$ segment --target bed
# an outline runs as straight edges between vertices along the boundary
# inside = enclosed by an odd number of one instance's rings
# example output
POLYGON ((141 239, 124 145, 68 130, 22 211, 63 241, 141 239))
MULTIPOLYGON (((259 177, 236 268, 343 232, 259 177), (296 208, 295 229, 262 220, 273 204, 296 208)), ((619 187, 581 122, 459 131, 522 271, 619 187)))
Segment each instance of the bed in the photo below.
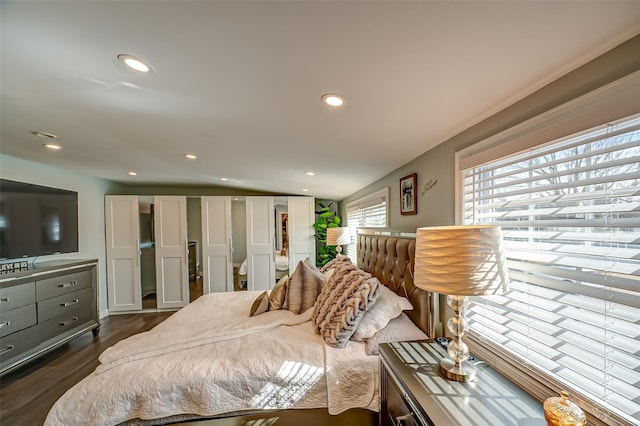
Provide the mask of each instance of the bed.
POLYGON ((433 295, 418 289, 413 284, 414 239, 359 234, 358 264, 352 266, 345 256, 334 262, 333 267, 309 272, 317 277, 289 283, 287 295, 293 303, 300 281, 306 298, 311 282, 321 275, 325 281, 312 307, 301 312, 287 309, 260 312, 265 296, 260 292, 216 293, 202 296, 151 330, 121 341, 104 352, 96 370, 69 390, 55 403, 45 421, 45 425, 101 424, 166 424, 187 420, 204 421, 213 418, 247 415, 264 419, 278 412, 278 417, 293 416, 309 424, 327 424, 327 418, 340 420, 351 425, 376 423, 378 407, 378 360, 375 350, 380 341, 404 340, 433 335, 433 295), (332 329, 336 315, 345 318, 346 328, 332 329), (250 318, 249 310, 257 314, 250 318))

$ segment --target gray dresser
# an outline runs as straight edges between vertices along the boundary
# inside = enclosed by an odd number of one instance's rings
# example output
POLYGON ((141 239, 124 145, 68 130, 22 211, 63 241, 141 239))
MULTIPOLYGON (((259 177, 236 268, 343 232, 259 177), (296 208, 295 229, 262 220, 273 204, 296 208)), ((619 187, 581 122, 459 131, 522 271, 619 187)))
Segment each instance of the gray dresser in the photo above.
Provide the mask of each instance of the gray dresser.
POLYGON ((11 272, 0 275, 0 376, 90 330, 96 337, 99 327, 97 305, 97 259, 42 262, 25 270, 11 272))

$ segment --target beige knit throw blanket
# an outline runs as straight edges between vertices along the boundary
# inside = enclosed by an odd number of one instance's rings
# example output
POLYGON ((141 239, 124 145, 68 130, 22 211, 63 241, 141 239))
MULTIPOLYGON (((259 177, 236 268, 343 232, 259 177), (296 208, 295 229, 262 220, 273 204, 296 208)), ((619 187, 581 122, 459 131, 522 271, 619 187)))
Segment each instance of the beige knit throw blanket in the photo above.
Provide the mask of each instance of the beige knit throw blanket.
POLYGON ((324 286, 314 306, 312 317, 316 332, 322 336, 326 344, 330 346, 340 348, 344 347, 355 332, 362 316, 374 303, 379 294, 379 281, 370 274, 359 269, 349 262, 338 260, 331 265, 327 264, 334 272, 324 286))

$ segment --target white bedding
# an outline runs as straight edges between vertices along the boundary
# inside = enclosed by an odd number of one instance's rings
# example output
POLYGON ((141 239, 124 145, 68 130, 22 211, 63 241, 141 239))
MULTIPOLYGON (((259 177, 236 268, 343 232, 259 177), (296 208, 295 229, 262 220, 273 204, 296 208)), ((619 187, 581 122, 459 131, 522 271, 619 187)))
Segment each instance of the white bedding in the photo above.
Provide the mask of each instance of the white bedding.
POLYGON ((287 311, 268 312, 253 318, 247 317, 251 304, 260 292, 237 292, 204 295, 166 320, 150 331, 119 342, 100 356, 101 366, 62 396, 49 413, 44 425, 70 425, 77 424, 110 425, 136 418, 154 419, 183 414, 209 416, 246 410, 328 407, 330 414, 338 414, 348 409, 360 407, 378 411, 377 357, 365 355, 365 343, 351 341, 345 349, 334 349, 325 345, 321 337, 314 332, 307 313, 296 316, 287 311))
MULTIPOLYGON (((275 258, 275 269, 278 271, 288 271, 289 267, 289 260, 288 256, 276 255, 275 258)), ((240 266, 238 272, 239 275, 247 275, 247 259, 245 259, 240 266)))

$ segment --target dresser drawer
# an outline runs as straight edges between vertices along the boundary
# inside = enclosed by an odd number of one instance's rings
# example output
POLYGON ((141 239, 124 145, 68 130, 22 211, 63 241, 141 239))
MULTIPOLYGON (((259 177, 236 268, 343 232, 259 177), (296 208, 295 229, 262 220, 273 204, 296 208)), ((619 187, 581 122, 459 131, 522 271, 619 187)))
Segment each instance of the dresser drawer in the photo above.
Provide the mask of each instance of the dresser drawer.
POLYGON ((0 367, 4 362, 30 351, 35 351, 38 346, 39 342, 37 326, 34 326, 9 335, 5 337, 0 337, 0 367))
POLYGON ((37 281, 36 292, 37 300, 40 301, 55 297, 72 292, 85 288, 91 287, 92 283, 92 271, 82 271, 69 274, 37 281))
POLYGON ((24 306, 8 311, 0 312, 0 336, 4 337, 12 333, 19 331, 36 324, 37 323, 36 308, 36 304, 32 304, 24 306))
POLYGON ((92 310, 91 306, 85 306, 70 311, 43 322, 39 322, 38 326, 40 329, 40 337, 43 342, 51 338, 59 336, 66 332, 92 320, 92 310))
POLYGON ((35 282, 30 282, 3 288, 0 288, 0 312, 8 311, 16 308, 35 303, 35 282))
POLYGON ((87 288, 85 289, 76 291, 39 302, 37 307, 38 317, 38 321, 41 322, 77 309, 81 307, 91 307, 93 300, 93 288, 87 288))

